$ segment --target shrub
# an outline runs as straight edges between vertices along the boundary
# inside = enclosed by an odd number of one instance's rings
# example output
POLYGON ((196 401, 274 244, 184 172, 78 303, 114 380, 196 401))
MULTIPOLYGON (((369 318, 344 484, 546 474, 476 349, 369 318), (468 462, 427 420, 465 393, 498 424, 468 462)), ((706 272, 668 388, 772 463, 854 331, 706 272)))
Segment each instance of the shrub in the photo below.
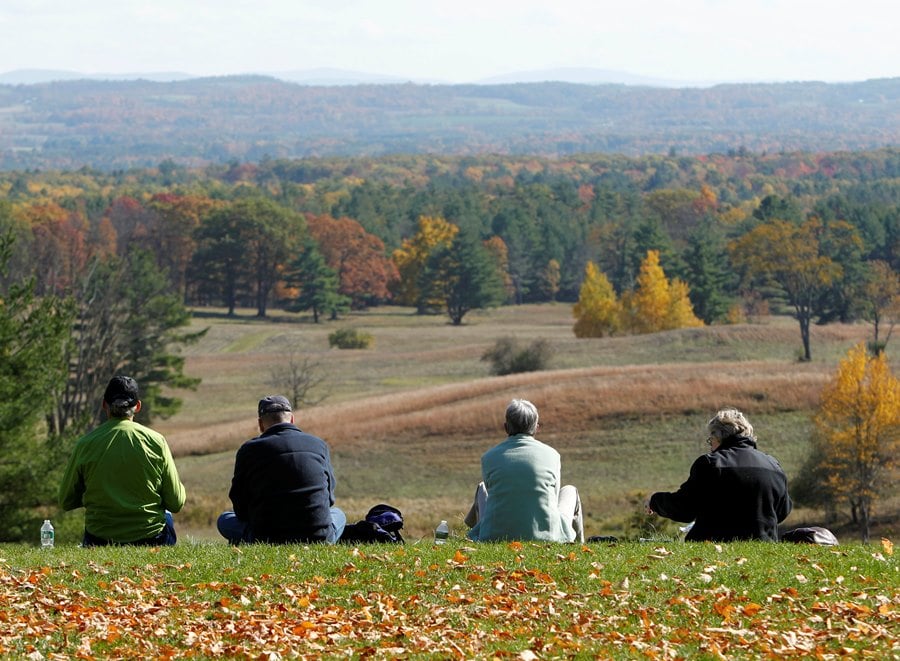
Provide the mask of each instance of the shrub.
POLYGON ((345 328, 334 331, 329 335, 329 346, 341 349, 364 349, 369 348, 372 344, 374 339, 372 335, 368 333, 359 331, 353 328, 345 328))
POLYGON ((501 375, 541 370, 545 369, 552 355, 552 349, 547 341, 543 339, 536 340, 526 347, 520 348, 516 339, 512 337, 504 337, 497 340, 494 346, 482 355, 481 360, 491 362, 491 372, 496 375, 501 375))

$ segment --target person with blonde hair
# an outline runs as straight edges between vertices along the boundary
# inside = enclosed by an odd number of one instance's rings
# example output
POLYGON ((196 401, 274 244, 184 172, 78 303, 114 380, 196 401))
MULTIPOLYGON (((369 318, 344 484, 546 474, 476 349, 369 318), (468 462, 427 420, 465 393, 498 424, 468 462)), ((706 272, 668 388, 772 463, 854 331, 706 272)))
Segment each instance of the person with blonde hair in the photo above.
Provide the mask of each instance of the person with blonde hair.
POLYGON ((707 424, 709 452, 694 461, 688 478, 676 492, 656 492, 647 502, 647 511, 680 522, 694 522, 686 536, 687 541, 779 540, 778 524, 788 516, 792 508, 786 476, 777 460, 757 449, 757 439, 752 426, 742 412, 732 408, 720 410, 707 424))
POLYGON ((561 486, 561 460, 558 451, 534 438, 539 424, 538 410, 533 403, 523 399, 514 399, 507 405, 504 428, 509 437, 482 455, 482 481, 477 487, 474 502, 464 521, 470 528, 467 537, 476 541, 514 540, 529 541, 584 542, 583 521, 579 494, 573 485, 561 486))

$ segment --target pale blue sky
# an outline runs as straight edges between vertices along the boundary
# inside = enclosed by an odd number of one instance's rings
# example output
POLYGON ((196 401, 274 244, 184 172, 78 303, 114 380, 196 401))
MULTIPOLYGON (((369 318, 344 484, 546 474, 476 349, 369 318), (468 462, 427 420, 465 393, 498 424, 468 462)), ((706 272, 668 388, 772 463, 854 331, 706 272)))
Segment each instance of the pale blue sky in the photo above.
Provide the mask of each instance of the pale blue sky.
POLYGON ((621 0, 515 0, 151 0, 0 0, 0 72, 22 69, 60 69, 91 73, 128 73, 172 71, 201 75, 288 71, 327 67, 422 80, 467 82, 516 71, 571 67, 588 67, 681 81, 807 80, 844 81, 900 76, 900 4, 893 0, 621 0))

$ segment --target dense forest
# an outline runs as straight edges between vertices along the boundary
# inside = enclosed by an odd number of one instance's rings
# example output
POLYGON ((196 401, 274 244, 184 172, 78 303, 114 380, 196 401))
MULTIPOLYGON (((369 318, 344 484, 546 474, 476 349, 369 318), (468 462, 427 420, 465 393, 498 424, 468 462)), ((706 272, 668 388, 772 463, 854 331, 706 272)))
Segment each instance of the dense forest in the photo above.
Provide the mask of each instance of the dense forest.
POLYGON ((706 323, 724 322, 736 304, 750 313, 761 305, 792 306, 792 294, 763 256, 749 257, 777 231, 794 233, 781 239, 814 250, 809 259, 827 260, 830 269, 820 275, 808 315, 819 322, 858 319, 867 313, 866 287, 876 263, 895 273, 900 269, 900 149, 864 152, 711 155, 698 157, 581 155, 569 158, 396 156, 383 158, 274 160, 188 168, 167 160, 155 168, 106 173, 86 168, 77 171, 0 173, 0 225, 14 229, 19 245, 6 278, 36 275, 38 293, 64 294, 76 286, 94 260, 146 250, 184 304, 255 308, 262 317, 270 305, 337 314, 342 309, 400 302, 428 311, 443 307, 431 284, 448 280, 453 262, 491 263, 504 291, 483 301, 498 303, 577 299, 587 262, 595 263, 619 293, 632 287, 647 251, 658 251, 665 274, 686 282, 697 315, 706 323), (459 235, 458 250, 479 248, 465 258, 444 255, 442 264, 427 259, 439 245, 449 249, 459 235))
POLYGON ((843 84, 808 82, 772 84, 734 84, 705 88, 661 88, 552 82, 497 85, 361 85, 336 87, 300 85, 260 76, 238 76, 169 82, 84 80, 25 85, 0 85, 0 170, 75 169, 85 166, 105 170, 154 166, 168 159, 185 166, 312 157, 406 154, 475 155, 487 153, 555 157, 584 153, 703 155, 714 153, 867 150, 900 144, 900 77, 843 84))

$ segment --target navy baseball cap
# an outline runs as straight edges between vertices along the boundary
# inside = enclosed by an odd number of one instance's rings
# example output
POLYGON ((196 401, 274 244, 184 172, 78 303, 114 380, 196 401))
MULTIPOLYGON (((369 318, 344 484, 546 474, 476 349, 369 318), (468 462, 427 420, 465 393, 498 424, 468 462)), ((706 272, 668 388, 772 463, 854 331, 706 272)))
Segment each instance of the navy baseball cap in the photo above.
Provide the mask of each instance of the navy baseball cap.
POLYGON ((121 407, 125 406, 129 407, 134 405, 139 399, 138 383, 132 378, 127 376, 117 376, 112 378, 108 384, 104 393, 104 400, 107 404, 121 407))
POLYGON ((270 395, 260 399, 258 406, 258 412, 259 416, 269 413, 280 412, 292 412, 292 407, 290 402, 286 397, 279 395, 270 395))

